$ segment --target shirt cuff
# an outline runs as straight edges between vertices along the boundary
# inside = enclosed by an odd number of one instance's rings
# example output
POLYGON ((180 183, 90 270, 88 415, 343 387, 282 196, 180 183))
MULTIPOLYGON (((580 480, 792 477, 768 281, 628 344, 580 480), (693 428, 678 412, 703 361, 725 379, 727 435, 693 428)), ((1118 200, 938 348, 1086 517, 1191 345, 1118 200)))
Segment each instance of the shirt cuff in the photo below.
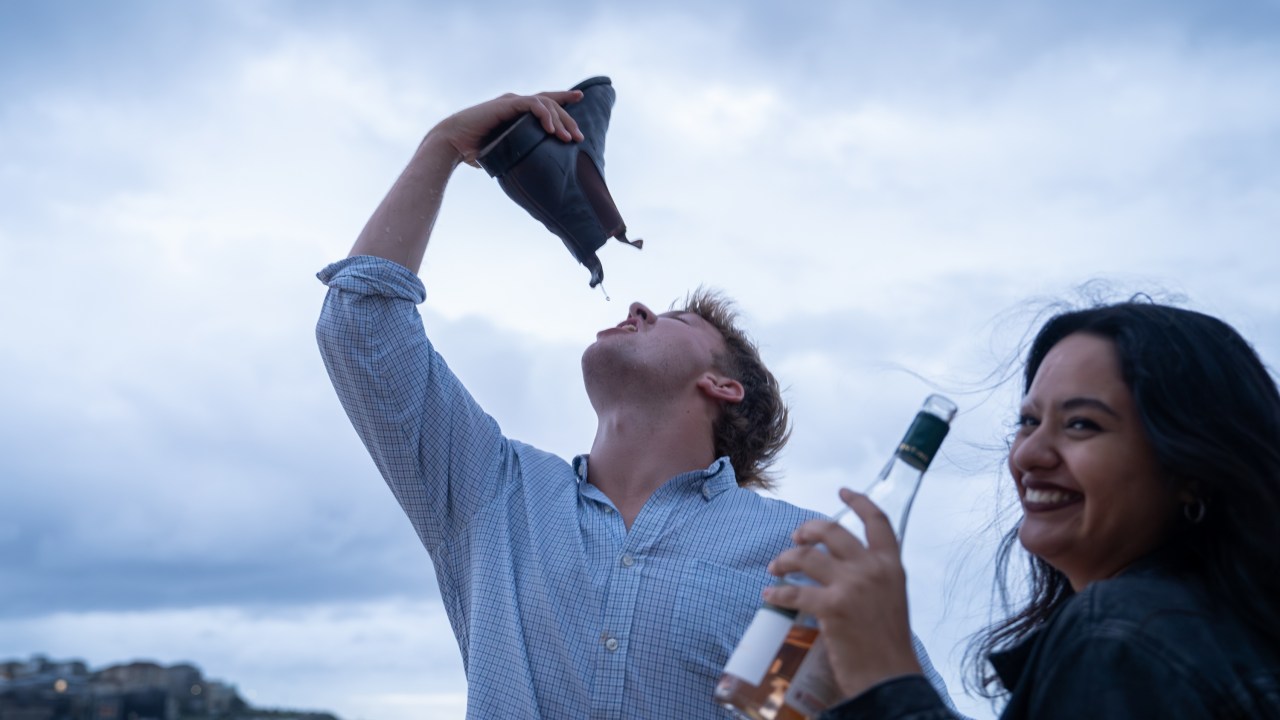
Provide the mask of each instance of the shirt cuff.
POLYGON ((956 717, 945 705, 934 687, 921 675, 906 675, 881 682, 858 695, 828 710, 821 716, 821 720, 856 720, 864 718, 894 718, 898 720, 950 720, 956 717))
POLYGON ((382 296, 413 301, 416 305, 422 303, 426 296, 425 287, 417 275, 398 263, 375 256, 353 256, 328 265, 317 274, 317 278, 330 288, 362 295, 382 296))

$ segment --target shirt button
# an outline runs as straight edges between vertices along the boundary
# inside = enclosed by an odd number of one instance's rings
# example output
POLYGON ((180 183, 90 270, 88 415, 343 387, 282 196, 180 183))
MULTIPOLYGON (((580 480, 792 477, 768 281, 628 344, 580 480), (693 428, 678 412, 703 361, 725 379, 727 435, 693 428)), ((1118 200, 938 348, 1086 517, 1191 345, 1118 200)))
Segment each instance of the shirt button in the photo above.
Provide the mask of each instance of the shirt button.
POLYGON ((634 557, 629 554, 626 554, 621 557, 621 564, 625 567, 632 567, 635 563, 634 557))
POLYGON ((619 641, 615 638, 609 637, 605 642, 605 646, 608 651, 613 652, 617 650, 619 646, 619 641))
POLYGON ((612 514, 615 510, 610 506, 605 505, 607 506, 604 506, 604 512, 607 514, 612 514))
POLYGON ((711 499, 711 488, 708 486, 704 486, 702 489, 702 493, 705 499, 711 499))

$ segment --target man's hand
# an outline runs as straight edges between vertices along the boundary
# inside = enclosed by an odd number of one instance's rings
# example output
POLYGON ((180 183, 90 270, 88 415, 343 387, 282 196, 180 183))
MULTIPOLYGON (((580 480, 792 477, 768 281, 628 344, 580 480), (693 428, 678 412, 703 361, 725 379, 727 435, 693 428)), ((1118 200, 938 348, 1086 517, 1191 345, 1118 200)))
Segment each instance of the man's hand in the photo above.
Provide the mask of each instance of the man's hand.
POLYGON ((566 141, 581 141, 583 137, 575 120, 564 110, 564 105, 578 102, 584 96, 581 90, 547 92, 529 96, 522 96, 509 93, 455 113, 439 123, 428 134, 428 140, 441 139, 452 146, 462 161, 474 165, 485 140, 496 128, 526 112, 533 113, 546 132, 566 141))
POLYGON ((548 134, 552 134, 565 141, 581 141, 583 137, 576 123, 562 105, 582 100, 583 92, 575 90, 524 96, 508 94, 455 113, 439 123, 427 134, 407 166, 368 221, 351 249, 351 256, 366 255, 381 257, 398 263, 415 273, 419 271, 449 178, 460 161, 474 165, 485 140, 495 129, 527 112, 534 114, 548 134))

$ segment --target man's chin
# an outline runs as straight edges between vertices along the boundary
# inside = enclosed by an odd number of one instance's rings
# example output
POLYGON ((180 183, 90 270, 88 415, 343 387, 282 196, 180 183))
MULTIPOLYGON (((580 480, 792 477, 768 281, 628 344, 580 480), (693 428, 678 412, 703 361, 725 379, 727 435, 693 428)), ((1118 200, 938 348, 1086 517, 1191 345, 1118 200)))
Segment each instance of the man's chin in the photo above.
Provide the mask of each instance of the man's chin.
POLYGON ((599 378, 612 378, 625 374, 623 369, 634 365, 634 361, 628 361, 628 348, 626 344, 617 342, 616 338, 607 335, 598 339, 587 347, 583 352, 581 360, 584 379, 599 378))

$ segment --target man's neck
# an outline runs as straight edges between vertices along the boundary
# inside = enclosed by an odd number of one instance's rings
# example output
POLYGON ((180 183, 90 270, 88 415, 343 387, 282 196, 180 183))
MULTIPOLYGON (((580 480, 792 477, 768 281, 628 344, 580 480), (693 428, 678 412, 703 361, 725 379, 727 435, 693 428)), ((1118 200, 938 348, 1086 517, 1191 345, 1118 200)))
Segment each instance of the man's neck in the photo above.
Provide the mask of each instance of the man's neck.
POLYGON ((644 505, 656 490, 676 475, 706 468, 715 460, 713 438, 708 419, 700 411, 669 407, 660 412, 635 406, 599 414, 597 434, 590 453, 588 482, 597 487, 614 503, 628 529, 644 505))

